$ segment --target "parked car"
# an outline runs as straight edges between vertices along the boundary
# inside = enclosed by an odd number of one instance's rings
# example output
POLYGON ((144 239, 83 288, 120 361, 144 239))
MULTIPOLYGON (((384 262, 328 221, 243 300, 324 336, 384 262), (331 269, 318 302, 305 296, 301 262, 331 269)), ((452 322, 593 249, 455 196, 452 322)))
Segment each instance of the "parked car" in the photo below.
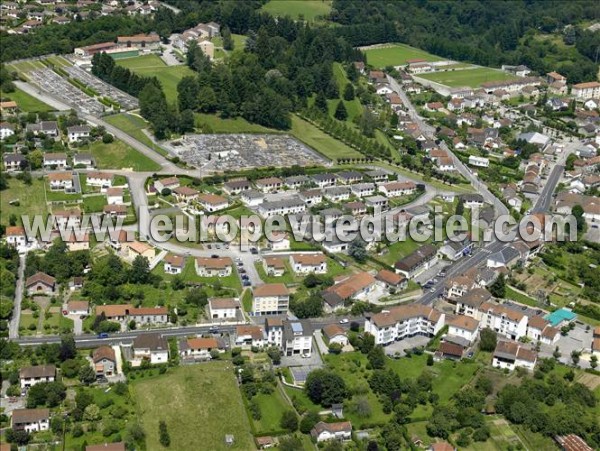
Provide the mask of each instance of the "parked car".
POLYGON ((346 324, 350 321, 346 318, 343 319, 338 322, 341 324, 346 324))

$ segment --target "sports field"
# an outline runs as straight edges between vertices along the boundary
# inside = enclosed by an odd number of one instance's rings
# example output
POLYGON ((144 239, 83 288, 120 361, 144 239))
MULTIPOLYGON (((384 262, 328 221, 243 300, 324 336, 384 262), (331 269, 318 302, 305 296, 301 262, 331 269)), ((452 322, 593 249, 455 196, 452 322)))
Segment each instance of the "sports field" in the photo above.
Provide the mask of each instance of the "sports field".
POLYGON ((197 365, 184 366, 169 370, 169 374, 146 379, 137 379, 131 384, 137 403, 138 412, 147 435, 146 444, 149 450, 165 449, 159 444, 158 424, 162 419, 166 422, 171 441, 169 449, 176 450, 198 449, 213 450, 235 449, 242 450, 254 449, 249 422, 235 378, 232 365, 228 362, 213 362, 197 365), (234 443, 230 446, 226 445, 224 436, 228 434, 234 435, 234 443))
POLYGON ((305 21, 312 21, 319 16, 326 16, 331 12, 332 1, 328 0, 271 0, 263 6, 261 10, 276 16, 285 16, 287 15, 294 19, 299 19, 302 15, 305 21))
POLYGON ((415 59, 422 59, 430 62, 443 60, 443 58, 429 53, 423 50, 403 44, 392 44, 390 47, 371 49, 364 51, 367 57, 367 63, 377 68, 382 68, 388 66, 393 66, 404 65, 408 60, 415 59))
POLYGON ((517 77, 505 72, 495 69, 481 67, 479 68, 460 70, 423 74, 419 74, 418 77, 433 81, 447 86, 454 87, 468 86, 471 87, 479 87, 482 83, 489 82, 507 81, 516 79, 517 77))
POLYGON ((177 99, 177 84, 183 77, 196 74, 190 68, 184 65, 172 66, 167 66, 159 56, 153 54, 117 60, 117 64, 127 68, 138 74, 145 76, 156 76, 161 83, 168 101, 174 103, 177 99))

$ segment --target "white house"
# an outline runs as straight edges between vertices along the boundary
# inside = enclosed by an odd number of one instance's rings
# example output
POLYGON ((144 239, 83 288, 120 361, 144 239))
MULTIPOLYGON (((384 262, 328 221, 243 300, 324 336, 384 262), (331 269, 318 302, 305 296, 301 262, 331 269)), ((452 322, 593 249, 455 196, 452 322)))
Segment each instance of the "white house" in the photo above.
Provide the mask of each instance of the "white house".
POLYGON ((283 317, 274 316, 270 316, 265 318, 265 324, 264 333, 266 340, 268 344, 277 346, 283 349, 283 333, 284 329, 283 322, 283 317))
POLYGON ((327 423, 320 421, 315 425, 311 431, 311 436, 318 442, 322 442, 334 439, 337 440, 351 440, 352 426, 349 421, 333 423, 327 423))
POLYGON ((18 249, 27 246, 28 242, 27 236, 24 228, 19 226, 8 226, 6 229, 6 243, 10 246, 14 247, 18 249))
POLYGON ((350 186, 352 194, 358 197, 362 197, 369 196, 373 195, 375 191, 375 183, 358 183, 350 186))
POLYGON ((269 241, 269 246, 272 251, 280 251, 289 250, 291 245, 289 237, 287 233, 283 232, 273 232, 271 235, 271 241, 269 241))
POLYGON ((137 325, 147 325, 166 324, 168 320, 168 311, 167 307, 142 307, 138 308, 133 308, 129 309, 129 318, 134 321, 135 321, 137 325))
POLYGON ((42 409, 16 409, 12 411, 11 424, 13 431, 25 431, 29 433, 49 430, 50 413, 49 409, 44 408, 42 409))
POLYGON ((240 310, 240 306, 239 299, 235 298, 210 298, 208 302, 209 319, 233 319, 237 318, 237 315, 240 310))
POLYGON ((54 173, 50 173, 48 176, 50 188, 52 190, 56 190, 73 191, 74 183, 73 178, 73 174, 69 172, 56 172, 54 173))
POLYGON ((392 197, 403 196, 413 194, 416 190, 416 183, 409 181, 403 182, 392 182, 380 185, 379 184, 378 190, 388 197, 392 197))
POLYGON ((69 301, 66 305, 66 313, 69 315, 81 316, 85 316, 89 315, 89 301, 69 301))
POLYGON ((446 325, 448 325, 448 335, 462 338, 466 340, 470 343, 473 343, 477 337, 479 329, 480 322, 472 317, 461 315, 446 315, 446 325))
POLYGON ((43 165, 45 169, 64 169, 67 165, 67 155, 63 153, 45 153, 43 160, 43 165))
POLYGON ((86 181, 86 185, 96 187, 100 187, 102 192, 103 192, 107 189, 112 187, 113 179, 114 178, 113 174, 102 172, 92 171, 87 174, 86 181))
POLYGON ((7 122, 1 122, 0 125, 0 140, 2 140, 14 135, 15 133, 15 129, 16 129, 15 125, 7 122))
POLYGON ((327 273, 327 261, 325 255, 321 253, 313 253, 309 254, 291 254, 289 258, 292 269, 296 274, 306 274, 310 273, 323 274, 327 273))
POLYGON ((236 330, 235 341, 236 345, 258 347, 262 347, 265 343, 264 331, 260 326, 252 325, 237 325, 236 330))
POLYGON ((67 134, 69 143, 76 142, 80 140, 89 138, 91 129, 89 126, 84 125, 82 126, 73 126, 67 128, 67 134))
POLYGON ((198 257, 195 261, 195 267, 197 275, 204 277, 226 277, 232 274, 233 268, 233 262, 230 257, 220 257, 216 258, 198 257))
POLYGON ((162 192, 165 188, 171 190, 171 191, 176 188, 180 186, 180 183, 177 177, 170 177, 166 178, 154 181, 154 187, 158 193, 162 193, 162 192))
POLYGON ((15 153, 5 153, 3 156, 4 169, 6 172, 21 171, 26 164, 27 164, 27 160, 24 155, 15 153))
POLYGON ((39 383, 54 382, 56 375, 56 369, 55 365, 38 365, 34 366, 24 367, 19 370, 19 377, 21 389, 29 388, 39 383))
POLYGON ((216 338, 195 338, 181 339, 179 342, 179 356, 185 360, 208 360, 212 359, 211 353, 215 350, 219 352, 219 344, 216 338))
POLYGON ((468 161, 470 165, 480 167, 489 167, 490 162, 488 158, 475 156, 474 155, 470 155, 468 161))
POLYGON ((182 256, 170 254, 164 258, 164 272, 168 274, 181 274, 184 268, 185 264, 185 260, 182 256))
POLYGON ((110 205, 119 205, 123 204, 124 192, 123 188, 108 188, 106 191, 107 200, 107 204, 110 205))
POLYGON ((511 371, 517 367, 521 367, 531 371, 534 369, 537 359, 536 353, 532 350, 519 343, 510 341, 499 341, 494 352, 492 363, 494 367, 502 369, 507 369, 511 371))
POLYGON ((210 194, 202 194, 198 196, 198 202, 206 211, 210 212, 214 212, 229 207, 229 202, 225 197, 214 194, 208 193, 210 194))
POLYGON ((283 351, 286 356, 299 355, 305 354, 310 355, 312 351, 312 330, 308 322, 300 321, 284 321, 283 326, 283 351))
POLYGON ((520 311, 507 307, 507 306, 490 302, 486 302, 481 305, 480 310, 482 315, 481 320, 481 328, 489 328, 501 335, 513 340, 517 340, 527 335, 527 327, 528 317, 520 311))
POLYGON ((300 198, 296 197, 270 202, 264 202, 258 206, 258 211, 260 215, 266 218, 267 217, 278 215, 286 215, 302 213, 306 212, 306 205, 300 198))
POLYGON ((419 304, 410 304, 391 308, 380 313, 366 316, 364 330, 374 336, 376 344, 386 345, 398 340, 417 335, 434 336, 441 330, 445 323, 445 314, 439 311, 427 306, 419 304))
POLYGON ((134 359, 140 361, 146 359, 152 364, 163 364, 168 362, 169 354, 169 349, 167 341, 162 335, 157 333, 153 334, 138 334, 133 342, 133 353, 134 359))
POLYGON ((579 100, 596 99, 600 99, 600 83, 596 81, 587 82, 576 84, 572 86, 571 93, 575 98, 579 100))
POLYGON ((335 324, 329 324, 323 327, 322 330, 323 336, 328 340, 329 344, 337 343, 342 346, 346 346, 349 342, 349 340, 346 332, 340 325, 333 323, 335 324))
POLYGON ((555 344, 560 339, 560 330, 551 326, 551 324, 540 316, 536 316, 528 318, 527 329, 527 337, 528 337, 535 342, 539 342, 544 344, 551 345, 555 344))

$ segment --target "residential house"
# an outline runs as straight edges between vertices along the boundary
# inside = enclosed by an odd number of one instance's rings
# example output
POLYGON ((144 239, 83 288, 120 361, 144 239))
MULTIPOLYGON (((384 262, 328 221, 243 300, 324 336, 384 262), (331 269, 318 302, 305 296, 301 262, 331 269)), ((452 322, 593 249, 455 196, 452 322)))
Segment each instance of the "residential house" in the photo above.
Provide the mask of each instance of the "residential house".
POLYGON ((334 281, 334 285, 327 288, 321 293, 325 302, 324 307, 326 312, 332 312, 343 306, 345 302, 352 299, 359 300, 367 300, 372 292, 376 287, 377 283, 375 277, 366 272, 360 272, 347 276, 343 276, 334 281))
POLYGON ((456 299, 455 313, 468 316, 480 321, 483 319, 483 313, 482 306, 490 301, 493 296, 485 288, 478 287, 469 289, 456 299))
POLYGON ((238 345, 256 347, 262 347, 265 343, 265 339, 264 335, 263 330, 260 326, 252 325, 238 325, 236 327, 235 344, 238 345))
POLYGON ((170 177, 154 181, 154 187, 158 193, 162 193, 164 189, 168 189, 168 190, 172 191, 180 186, 180 180, 176 177, 170 177))
POLYGON ((480 194, 465 194, 460 196, 465 208, 476 208, 481 207, 483 206, 485 202, 483 196, 480 194))
POLYGON ((367 207, 372 208, 379 208, 383 210, 387 209, 389 206, 389 199, 386 197, 382 195, 376 195, 372 196, 369 196, 365 198, 364 199, 365 202, 367 207))
POLYGON ((444 327, 445 321, 445 314, 430 307, 420 304, 409 304, 390 308, 374 315, 367 314, 364 327, 365 331, 374 336, 376 344, 386 345, 399 340, 417 335, 434 336, 444 327))
POLYGON ((82 212, 77 209, 73 209, 69 210, 57 210, 53 212, 54 220, 58 229, 66 229, 79 226, 81 222, 82 212))
POLYGON ((2 140, 6 139, 15 134, 16 127, 14 124, 6 122, 0 122, 0 140, 2 140))
POLYGON ((117 361, 114 349, 110 346, 101 346, 93 350, 92 357, 93 366, 97 378, 114 376, 117 372, 117 361))
POLYGON ((302 213, 306 212, 306 205, 299 197, 292 197, 290 198, 276 201, 264 202, 258 206, 258 213, 265 218, 278 215, 282 216, 286 215, 302 213))
POLYGON ((487 261, 487 267, 492 268, 500 268, 504 267, 508 268, 512 266, 520 257, 520 253, 514 247, 510 246, 506 246, 499 251, 495 253, 489 255, 487 261))
POLYGON ((285 186, 291 189, 297 189, 309 183, 310 183, 310 178, 307 176, 303 175, 300 175, 296 176, 290 176, 285 178, 284 181, 285 186))
POLYGON ((410 279, 415 277, 436 264, 438 260, 437 253, 437 248, 431 244, 425 244, 407 256, 395 263, 395 268, 396 272, 401 274, 410 279))
POLYGON ((350 187, 346 186, 334 186, 330 187, 324 188, 323 193, 324 197, 332 202, 337 203, 349 200, 351 191, 350 187))
POLYGON ((51 295, 55 292, 57 287, 55 278, 46 274, 42 272, 38 272, 26 279, 25 283, 25 287, 28 295, 51 295))
POLYGON ((449 326, 448 331, 448 336, 457 337, 467 341, 470 345, 477 339, 480 322, 473 317, 462 315, 446 315, 445 323, 449 326))
POLYGON ((310 433, 313 438, 318 442, 322 442, 330 440, 351 440, 352 426, 349 421, 333 423, 327 423, 320 421, 313 428, 310 433))
POLYGON ((148 360, 152 364, 164 364, 168 362, 169 354, 169 347, 166 339, 158 333, 151 334, 139 334, 134 338, 133 345, 133 355, 135 360, 148 360))
POLYGON ((21 171, 23 169, 27 166, 27 160, 24 155, 20 154, 10 153, 5 153, 3 156, 4 170, 7 172, 21 171))
POLYGON ((25 431, 29 433, 49 430, 50 412, 46 407, 42 409, 16 409, 12 411, 11 422, 12 431, 25 431))
POLYGON ((349 342, 347 334, 344 328, 339 325, 334 323, 335 324, 328 324, 322 328, 322 333, 325 338, 330 345, 336 343, 342 346, 346 346, 349 342))
POLYGON ((410 195, 416 192, 417 186, 414 182, 408 181, 403 182, 392 182, 380 185, 379 184, 378 190, 383 193, 388 197, 392 197, 405 196, 410 195))
POLYGON ((279 314, 287 314, 289 303, 290 293, 284 283, 274 283, 272 284, 264 284, 252 288, 253 295, 252 310, 252 314, 256 316, 279 314))
POLYGON ((344 209, 348 212, 354 216, 359 216, 363 215, 367 213, 367 207, 365 203, 363 202, 357 201, 353 201, 355 202, 349 202, 344 205, 344 209))
POLYGON ((164 258, 164 272, 168 274, 181 274, 183 270, 185 265, 185 258, 179 255, 169 254, 164 258))
POLYGON ((41 134, 48 137, 56 138, 59 136, 59 132, 58 123, 55 121, 42 121, 36 124, 27 124, 26 129, 27 132, 31 131, 35 136, 39 136, 41 134))
POLYGON ((372 181, 376 182, 380 182, 387 181, 389 177, 389 173, 382 169, 373 169, 375 170, 368 171, 365 173, 372 181))
POLYGON ((64 240, 67 246, 68 251, 72 252, 84 250, 90 250, 90 238, 89 233, 70 233, 64 240))
POLYGON ((172 190, 173 195, 174 195, 178 202, 188 203, 199 198, 200 192, 195 189, 185 186, 180 186, 172 190))
POLYGON ((265 194, 255 190, 251 189, 250 190, 242 191, 240 195, 240 198, 243 203, 250 207, 257 206, 264 202, 265 194))
POLYGON ((29 241, 28 241, 24 227, 18 226, 8 226, 6 229, 6 243, 10 246, 14 247, 18 249, 22 247, 26 247, 29 241))
POLYGON ((283 188, 284 184, 283 180, 279 178, 275 177, 269 177, 267 178, 260 179, 255 182, 255 184, 258 190, 264 192, 262 193, 276 192, 283 188))
POLYGON ((191 360, 196 361, 211 360, 213 351, 219 351, 220 347, 217 338, 193 338, 181 339, 179 342, 179 355, 184 360, 191 360))
POLYGON ((154 248, 145 242, 133 241, 128 243, 124 243, 126 247, 127 251, 127 257, 132 260, 139 256, 145 257, 149 262, 153 260, 156 256, 156 252, 154 248))
POLYGON ((122 323, 128 320, 130 311, 134 308, 132 304, 114 304, 110 305, 101 305, 97 306, 95 312, 96 316, 103 316, 108 320, 122 323))
POLYGON ((55 365, 38 365, 36 366, 32 366, 24 367, 19 370, 19 380, 21 389, 27 389, 39 383, 46 383, 55 381, 56 375, 56 369, 55 365))
POLYGON ((571 87, 571 93, 575 98, 579 100, 596 99, 600 99, 600 83, 595 81, 587 82, 576 84, 571 87))
POLYGON ((265 271, 268 276, 272 276, 277 277, 283 276, 286 270, 285 261, 283 257, 276 257, 270 256, 272 257, 264 257, 263 262, 263 266, 265 271))
POLYGON ((107 200, 107 204, 110 205, 119 205, 123 204, 124 200, 124 192, 123 188, 108 188, 106 191, 107 200))
POLYGON ((69 192, 74 192, 74 185, 73 174, 69 172, 53 172, 48 175, 49 184, 52 191, 63 190, 68 193, 69 192))
POLYGON ((202 277, 226 277, 232 274, 233 268, 233 262, 230 257, 219 257, 215 258, 199 257, 195 261, 195 268, 198 275, 202 277))
POLYGON ((473 278, 463 274, 451 277, 445 280, 444 285, 444 297, 450 302, 455 301, 460 298, 471 290, 476 286, 476 282, 473 278))
POLYGON ((549 321, 540 316, 534 316, 529 318, 528 319, 526 336, 532 340, 538 342, 548 345, 552 345, 557 342, 561 335, 560 330, 552 326, 549 321))
POLYGON ((310 355, 312 351, 312 329, 308 321, 283 321, 283 351, 286 356, 299 355, 310 355))
POLYGON ((393 290, 400 291, 405 290, 408 284, 408 280, 405 276, 386 269, 382 269, 377 273, 375 277, 378 282, 385 288, 389 290, 393 290))
POLYGON ((270 316, 265 319, 264 334, 266 338, 266 342, 271 345, 274 345, 283 348, 283 340, 284 326, 283 322, 285 317, 270 316))
POLYGON ((88 316, 90 311, 89 306, 89 301, 77 301, 73 300, 66 303, 66 310, 63 311, 63 314, 67 315, 84 316, 88 316))
POLYGON ((69 143, 73 143, 85 139, 89 139, 91 130, 90 126, 83 125, 83 126, 80 125, 76 126, 72 126, 67 128, 67 135, 69 143))
POLYGON ((374 183, 358 183, 357 184, 353 184, 350 188, 353 195, 360 197, 370 196, 374 194, 376 187, 374 183))
POLYGON ((285 232, 272 232, 270 237, 269 246, 272 251, 281 251, 290 249, 290 242, 289 235, 285 232))
POLYGON ((240 306, 239 299, 235 298, 210 298, 208 301, 208 310, 210 319, 236 319, 240 310, 240 306))
POLYGON ((134 321, 138 325, 143 325, 166 324, 168 320, 168 311, 167 307, 141 307, 139 308, 133 308, 129 309, 129 318, 134 321))
POLYGON ((363 174, 357 171, 343 171, 336 174, 338 180, 343 184, 351 184, 361 182, 363 179, 363 174))
POLYGON ((311 177, 313 182, 320 188, 322 189, 329 186, 334 186, 336 183, 336 176, 333 174, 322 173, 320 174, 316 174, 311 177))
POLYGON ((475 156, 474 155, 470 155, 468 161, 469 165, 470 165, 478 167, 485 167, 485 168, 489 167, 490 162, 488 158, 475 156))
POLYGON ((151 50, 156 49, 160 46, 161 41, 159 36, 155 33, 151 33, 147 34, 140 34, 129 36, 117 36, 117 45, 119 48, 136 49, 147 49, 151 50))
POLYGON ((513 370, 517 367, 521 367, 531 371, 534 369, 537 359, 536 353, 532 350, 525 347, 525 345, 516 342, 508 341, 499 341, 493 355, 492 365, 497 368, 504 369, 513 370))
POLYGON ((504 305, 490 302, 484 302, 479 308, 481 312, 481 328, 489 328, 501 335, 512 340, 518 340, 527 335, 527 329, 528 317, 520 311, 508 307, 504 305))
POLYGON ((246 191, 250 190, 252 187, 251 183, 245 179, 241 179, 243 180, 239 180, 229 181, 225 182, 223 186, 223 191, 230 195, 236 195, 246 191))
POLYGON ((200 194, 198 197, 198 202, 205 210, 210 212, 222 210, 225 208, 229 207, 229 201, 225 197, 214 194, 200 194))
POLYGON ((323 274, 327 273, 327 260, 324 254, 320 253, 312 253, 310 254, 307 253, 303 254, 291 254, 289 258, 292 269, 296 274, 309 274, 307 273, 323 274))
POLYGON ((43 165, 45 169, 65 169, 67 166, 67 155, 64 153, 45 153, 43 159, 43 165))
POLYGON ((439 254, 449 260, 454 261, 458 260, 466 255, 470 255, 474 246, 474 242, 467 238, 461 241, 452 240, 448 240, 446 244, 439 249, 439 254))

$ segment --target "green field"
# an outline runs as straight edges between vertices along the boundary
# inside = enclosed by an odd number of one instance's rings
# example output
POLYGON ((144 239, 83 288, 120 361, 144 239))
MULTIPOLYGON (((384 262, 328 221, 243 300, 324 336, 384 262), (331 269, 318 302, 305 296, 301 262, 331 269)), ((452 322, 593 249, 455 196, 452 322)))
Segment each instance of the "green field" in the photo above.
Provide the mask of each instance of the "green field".
MULTIPOLYGON (((157 150, 152 141, 143 131, 143 129, 148 129, 150 126, 142 117, 127 113, 120 113, 118 114, 104 117, 103 119, 110 124, 118 128, 142 143, 157 150)), ((161 149, 158 153, 165 154, 167 153, 161 149)))
POLYGON ((99 169, 112 169, 131 168, 135 171, 155 171, 160 169, 160 165, 121 141, 115 141, 110 144, 105 144, 99 141, 85 147, 81 150, 91 152, 95 159, 99 169))
POLYGON ((464 86, 475 87, 479 87, 482 83, 515 80, 517 77, 505 72, 496 69, 488 68, 475 68, 471 69, 444 72, 440 72, 425 74, 420 74, 417 76, 451 87, 460 87, 464 86))
POLYGON ((16 102, 21 112, 46 112, 53 111, 52 107, 42 102, 36 98, 17 88, 15 88, 15 91, 10 93, 1 93, 0 96, 3 100, 12 100, 16 102))
POLYGON ((404 65, 408 60, 415 59, 423 59, 427 61, 438 61, 443 60, 443 58, 433 55, 423 50, 403 44, 392 44, 391 47, 371 49, 364 51, 367 57, 367 63, 377 68, 382 68, 388 66, 393 66, 404 65))
POLYGON ((278 131, 256 124, 250 123, 241 117, 222 119, 219 116, 210 114, 197 113, 195 114, 196 122, 196 127, 205 133, 277 133, 278 131))
POLYGON ((40 179, 33 179, 31 185, 26 185, 22 182, 14 178, 8 179, 8 188, 2 192, 0 199, 0 223, 4 225, 8 225, 10 215, 15 214, 20 224, 22 215, 28 214, 31 219, 35 215, 45 215, 48 211, 46 206, 44 181, 40 179), (18 201, 18 205, 13 201, 18 201))
MULTIPOLYGON (((350 82, 347 77, 343 66, 339 63, 333 63, 333 73, 340 93, 340 97, 343 97, 345 86, 350 82)), ((359 99, 355 97, 354 99, 350 101, 342 100, 348 114, 347 122, 351 123, 355 117, 361 115, 363 111, 363 108, 359 99)), ((339 101, 335 99, 333 100, 328 100, 328 106, 329 114, 333 117, 339 101)))
POLYGON ((364 156, 359 152, 355 150, 338 140, 327 134, 308 122, 294 115, 292 118, 292 135, 328 158, 335 160, 341 158, 363 158, 364 156))
POLYGON ((302 18, 308 21, 313 21, 320 16, 326 16, 331 12, 332 1, 328 0, 271 0, 262 7, 262 11, 267 12, 275 16, 289 16, 294 19, 298 19, 302 18))
POLYGON ((176 368, 169 371, 167 375, 146 379, 138 379, 131 384, 137 403, 138 413, 141 418, 146 434, 147 450, 163 449, 158 440, 158 424, 161 419, 166 422, 171 440, 170 449, 176 450, 197 449, 217 450, 234 449, 246 450, 255 449, 248 420, 234 375, 232 365, 225 362, 215 362, 176 368), (228 447, 225 442, 225 434, 234 434, 234 444, 228 447))
POLYGON ((259 406, 261 414, 261 419, 257 421, 253 419, 256 432, 257 434, 262 434, 280 431, 281 429, 280 423, 282 412, 293 409, 284 398, 279 387, 276 387, 271 394, 260 393, 254 396, 253 399, 259 406))
POLYGON ((117 60, 117 64, 127 68, 140 75, 151 77, 156 76, 161 83, 168 102, 175 102, 177 99, 177 84, 183 77, 196 74, 190 68, 184 65, 174 66, 167 66, 159 56, 153 54, 117 60))

